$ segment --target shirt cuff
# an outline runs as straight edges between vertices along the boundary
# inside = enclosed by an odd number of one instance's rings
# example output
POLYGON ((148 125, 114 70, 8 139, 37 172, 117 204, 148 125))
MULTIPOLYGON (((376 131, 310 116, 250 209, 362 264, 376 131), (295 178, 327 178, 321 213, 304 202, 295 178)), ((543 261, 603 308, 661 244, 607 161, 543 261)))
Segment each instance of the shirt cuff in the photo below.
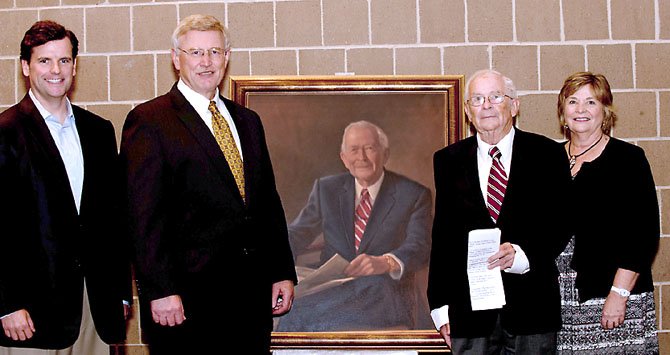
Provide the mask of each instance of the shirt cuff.
POLYGON ((511 244, 515 250, 516 253, 513 262, 512 266, 510 268, 503 270, 506 272, 516 274, 523 274, 527 273, 530 269, 529 261, 525 253, 519 246, 515 244, 511 244))
POLYGON ((393 272, 389 273, 392 279, 397 280, 399 280, 402 276, 404 272, 404 265, 400 259, 394 255, 390 253, 387 253, 383 255, 387 255, 394 259, 398 264, 400 266, 399 269, 393 272))
POLYGON ((443 306, 439 308, 431 310, 431 317, 435 326, 438 331, 444 325, 449 323, 449 317, 448 312, 449 308, 448 304, 443 306))
POLYGON ((0 320, 5 318, 17 312, 18 312, 18 310, 11 313, 7 314, 6 314, 0 317, 0 320))

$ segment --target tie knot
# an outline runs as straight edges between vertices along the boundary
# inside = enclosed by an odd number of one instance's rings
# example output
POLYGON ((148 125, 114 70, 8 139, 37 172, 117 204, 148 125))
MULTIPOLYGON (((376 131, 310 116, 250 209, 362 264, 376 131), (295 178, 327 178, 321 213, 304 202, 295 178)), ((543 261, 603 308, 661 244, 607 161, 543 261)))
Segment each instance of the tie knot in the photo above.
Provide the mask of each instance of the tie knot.
POLYGON ((502 154, 498 147, 496 146, 492 146, 489 151, 489 155, 494 159, 500 159, 500 158, 502 154))
POLYGON ((213 112, 218 112, 218 109, 216 105, 216 102, 212 100, 213 101, 210 101, 208 108, 210 112, 215 113, 213 112))
POLYGON ((364 199, 368 197, 369 196, 369 192, 367 188, 363 188, 365 189, 362 189, 361 194, 361 199, 364 199))

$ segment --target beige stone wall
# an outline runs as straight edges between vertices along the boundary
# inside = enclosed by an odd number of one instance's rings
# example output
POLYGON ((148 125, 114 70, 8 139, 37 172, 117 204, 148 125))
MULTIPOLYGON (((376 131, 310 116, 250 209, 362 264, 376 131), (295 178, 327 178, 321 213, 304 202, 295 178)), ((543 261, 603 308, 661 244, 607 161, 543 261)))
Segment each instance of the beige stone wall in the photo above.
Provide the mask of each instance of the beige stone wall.
MULTIPOLYGON (((81 47, 73 101, 112 120, 119 131, 127 112, 135 105, 167 91, 176 79, 169 58, 170 34, 180 19, 192 13, 210 13, 223 20, 230 29, 233 45, 230 73, 236 75, 311 75, 340 73, 373 74, 468 74, 479 68, 496 68, 515 80, 522 96, 522 115, 519 127, 561 139, 555 116, 556 95, 565 77, 574 71, 589 70, 606 74, 613 87, 620 118, 613 134, 644 147, 652 166, 662 209, 661 217, 663 238, 654 268, 661 344, 665 353, 670 353, 670 171, 670 35, 670 1, 660 0, 297 0, 254 1, 90 0, 0 0, 0 21, 3 33, 0 41, 0 111, 17 102, 26 92, 18 60, 19 43, 25 30, 37 19, 54 19, 72 29, 80 37, 81 47)), ((143 353, 138 328, 135 321, 129 333, 129 353, 143 353)), ((599 207, 595 204, 584 209, 599 207)))

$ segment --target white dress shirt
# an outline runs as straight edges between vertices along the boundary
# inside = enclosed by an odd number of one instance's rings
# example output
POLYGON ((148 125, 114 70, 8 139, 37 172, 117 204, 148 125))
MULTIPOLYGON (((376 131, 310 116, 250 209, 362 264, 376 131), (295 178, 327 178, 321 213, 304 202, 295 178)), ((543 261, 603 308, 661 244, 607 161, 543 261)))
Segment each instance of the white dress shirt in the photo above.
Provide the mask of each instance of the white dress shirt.
POLYGON ((76 122, 69 99, 66 96, 67 110, 67 116, 61 125, 59 118, 53 115, 41 104, 30 89, 29 95, 41 115, 45 120, 51 135, 58 149, 64 164, 77 210, 79 213, 80 209, 84 175, 84 163, 80 140, 76 126, 76 122))
MULTIPOLYGON (((209 106, 210 100, 195 91, 189 87, 180 79, 177 84, 177 88, 196 111, 212 133, 214 135, 212 120, 212 114, 209 110, 209 106)), ((226 121, 230 128, 242 161, 244 160, 239 135, 231 115, 223 102, 220 98, 219 91, 217 87, 215 96, 213 100, 216 104, 217 108, 226 121)))

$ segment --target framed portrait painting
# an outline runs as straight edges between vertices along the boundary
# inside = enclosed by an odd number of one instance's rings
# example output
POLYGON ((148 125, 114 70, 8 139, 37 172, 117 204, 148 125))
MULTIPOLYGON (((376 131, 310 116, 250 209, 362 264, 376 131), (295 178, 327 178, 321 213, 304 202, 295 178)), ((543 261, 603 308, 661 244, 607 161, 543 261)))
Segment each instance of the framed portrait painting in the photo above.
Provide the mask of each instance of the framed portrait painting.
MULTIPOLYGON (((440 75, 436 76, 230 76, 229 81, 230 99, 257 112, 263 123, 277 185, 289 224, 296 219, 307 202, 316 180, 325 176, 348 173, 340 157, 343 131, 349 123, 364 120, 379 126, 387 135, 390 155, 385 168, 417 182, 431 190, 431 202, 434 198, 432 158, 434 152, 467 136, 470 132, 463 111, 463 75, 440 75)), ((447 346, 431 325, 426 297, 427 266, 416 274, 416 289, 409 290, 417 301, 413 307, 422 320, 414 326, 391 329, 372 326, 360 327, 354 324, 349 329, 318 327, 320 319, 307 319, 319 330, 273 331, 272 346, 273 350, 290 349, 399 349, 432 352, 448 352, 447 346)), ((318 260, 323 241, 316 238, 309 253, 296 255, 296 268, 312 266, 318 260)), ((294 304, 302 301, 297 297, 294 304)))

